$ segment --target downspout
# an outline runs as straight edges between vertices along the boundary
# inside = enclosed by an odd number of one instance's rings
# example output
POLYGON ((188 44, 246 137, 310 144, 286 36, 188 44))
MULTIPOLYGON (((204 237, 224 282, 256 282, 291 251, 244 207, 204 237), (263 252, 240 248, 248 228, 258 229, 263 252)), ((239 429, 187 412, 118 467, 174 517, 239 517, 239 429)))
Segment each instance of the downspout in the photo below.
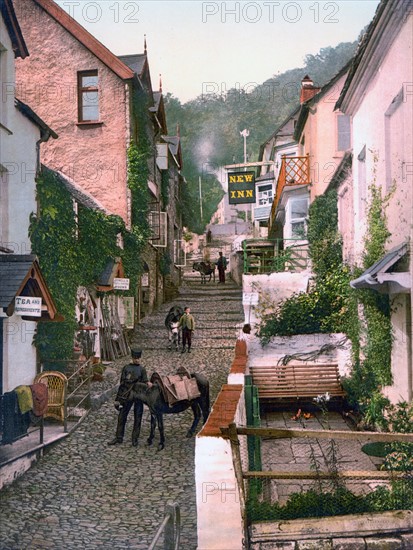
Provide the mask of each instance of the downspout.
POLYGON ((38 177, 41 171, 40 150, 40 145, 48 141, 52 134, 48 131, 43 131, 42 130, 40 139, 36 142, 36 178, 38 177))

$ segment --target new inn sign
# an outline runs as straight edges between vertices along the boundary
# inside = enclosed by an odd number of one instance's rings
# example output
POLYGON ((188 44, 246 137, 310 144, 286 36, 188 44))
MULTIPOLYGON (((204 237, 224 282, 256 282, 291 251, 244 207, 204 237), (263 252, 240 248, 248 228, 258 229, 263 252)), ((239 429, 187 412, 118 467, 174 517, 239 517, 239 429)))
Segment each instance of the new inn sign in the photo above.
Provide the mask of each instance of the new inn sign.
POLYGON ((255 172, 239 172, 237 173, 228 173, 228 182, 229 204, 256 203, 255 186, 255 172))

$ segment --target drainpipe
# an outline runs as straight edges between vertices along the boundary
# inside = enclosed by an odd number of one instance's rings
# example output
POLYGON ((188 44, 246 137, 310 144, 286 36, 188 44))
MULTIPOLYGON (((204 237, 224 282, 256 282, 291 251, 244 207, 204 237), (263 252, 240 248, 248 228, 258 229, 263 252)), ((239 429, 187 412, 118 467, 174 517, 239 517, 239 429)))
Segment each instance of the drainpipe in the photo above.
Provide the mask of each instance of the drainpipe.
POLYGON ((42 131, 41 133, 41 137, 36 143, 36 179, 40 173, 41 169, 40 152, 40 147, 41 143, 44 143, 48 141, 51 136, 51 133, 47 131, 42 131))

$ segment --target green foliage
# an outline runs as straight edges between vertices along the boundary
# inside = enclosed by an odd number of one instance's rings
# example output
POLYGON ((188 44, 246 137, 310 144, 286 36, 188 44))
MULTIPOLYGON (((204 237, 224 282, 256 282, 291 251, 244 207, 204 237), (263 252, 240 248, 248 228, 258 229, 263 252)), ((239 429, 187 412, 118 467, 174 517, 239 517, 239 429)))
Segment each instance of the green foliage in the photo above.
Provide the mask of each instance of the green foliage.
POLYGON ((337 196, 335 191, 330 191, 324 195, 317 197, 310 207, 309 215, 308 230, 309 249, 315 275, 315 283, 312 289, 307 293, 297 293, 282 302, 268 315, 263 318, 259 332, 260 339, 264 345, 275 335, 309 334, 316 333, 343 332, 355 332, 354 339, 358 338, 356 303, 349 285, 351 277, 350 270, 342 264, 342 245, 337 229, 337 196))
POLYGON ((59 312, 64 318, 64 322, 38 322, 35 343, 39 351, 41 360, 52 359, 67 359, 72 357, 74 332, 76 328, 75 310, 77 287, 94 285, 98 276, 104 269, 109 259, 121 257, 128 277, 131 279, 131 289, 136 288, 140 267, 139 257, 146 240, 135 226, 134 232, 128 232, 122 219, 117 216, 107 216, 102 212, 79 205, 77 220, 73 208, 72 197, 52 171, 45 169, 37 181, 37 196, 39 207, 39 216, 32 216, 30 227, 30 234, 33 252, 38 256, 41 268, 59 312), (120 232, 123 238, 124 250, 117 246, 117 236, 120 232))
POLYGON ((165 170, 166 171, 162 171, 161 178, 161 195, 163 207, 166 208, 168 204, 169 200, 169 172, 165 170))
POLYGON ((393 481, 390 488, 381 487, 365 495, 357 495, 342 487, 332 492, 324 492, 312 490, 301 493, 293 493, 284 506, 275 503, 271 503, 253 498, 247 500, 247 512, 249 521, 276 520, 285 520, 314 517, 327 517, 331 516, 406 509, 411 509, 413 505, 413 481, 408 478, 404 480, 393 481))
POLYGON ((223 191, 216 177, 224 165, 243 161, 243 140, 239 133, 245 128, 250 129, 250 135, 247 140, 247 150, 250 161, 257 159, 261 145, 299 103, 301 80, 308 73, 317 85, 322 85, 329 81, 337 72, 353 55, 357 43, 340 43, 336 48, 324 47, 315 55, 306 56, 303 67, 290 70, 273 76, 261 84, 247 91, 235 87, 204 94, 184 104, 170 94, 166 94, 165 101, 168 123, 172 127, 180 123, 184 162, 183 173, 188 182, 188 187, 183 197, 186 201, 183 210, 185 218, 184 223, 189 229, 201 234, 223 195, 223 191), (200 221, 199 210, 193 206, 199 203, 198 179, 201 175, 203 186, 203 209, 204 219, 200 221))
POLYGON ((164 252, 161 257, 159 263, 159 267, 161 275, 165 276, 169 274, 171 269, 172 260, 167 252, 164 252))
POLYGON ((136 145, 131 144, 128 150, 128 186, 131 191, 132 197, 132 230, 138 239, 145 241, 149 238, 150 234, 148 219, 149 200, 148 179, 149 172, 148 167, 148 152, 139 150, 136 145))
POLYGON ((384 200, 381 195, 381 189, 372 184, 369 188, 371 198, 367 216, 368 231, 364 243, 364 251, 363 260, 364 268, 367 269, 377 261, 381 257, 385 254, 385 244, 390 235, 387 226, 387 220, 384 209, 388 196, 384 200))
POLYGON ((307 236, 309 243, 309 250, 315 275, 319 278, 327 277, 330 272, 341 267, 342 261, 342 240, 338 230, 337 192, 333 190, 316 198, 310 206, 307 236))

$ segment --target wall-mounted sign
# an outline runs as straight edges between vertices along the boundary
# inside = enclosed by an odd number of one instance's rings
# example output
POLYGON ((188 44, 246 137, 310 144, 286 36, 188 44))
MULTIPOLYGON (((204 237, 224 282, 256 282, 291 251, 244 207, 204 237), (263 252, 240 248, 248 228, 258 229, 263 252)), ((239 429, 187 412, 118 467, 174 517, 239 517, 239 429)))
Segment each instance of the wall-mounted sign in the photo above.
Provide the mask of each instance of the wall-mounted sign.
POLYGON ((16 296, 15 299, 15 303, 14 314, 22 316, 41 317, 42 298, 38 297, 16 296))
POLYGON ((229 204, 256 203, 255 184, 255 172, 238 172, 236 173, 228 173, 228 184, 229 204))
POLYGON ((144 273, 141 277, 141 286, 144 287, 148 287, 149 285, 149 275, 148 273, 144 273))
POLYGON ((259 301, 259 296, 258 292, 243 292, 243 296, 242 301, 243 305, 257 305, 259 301))
POLYGON ((114 278, 113 283, 113 288, 116 290, 129 290, 130 279, 128 278, 114 278))

